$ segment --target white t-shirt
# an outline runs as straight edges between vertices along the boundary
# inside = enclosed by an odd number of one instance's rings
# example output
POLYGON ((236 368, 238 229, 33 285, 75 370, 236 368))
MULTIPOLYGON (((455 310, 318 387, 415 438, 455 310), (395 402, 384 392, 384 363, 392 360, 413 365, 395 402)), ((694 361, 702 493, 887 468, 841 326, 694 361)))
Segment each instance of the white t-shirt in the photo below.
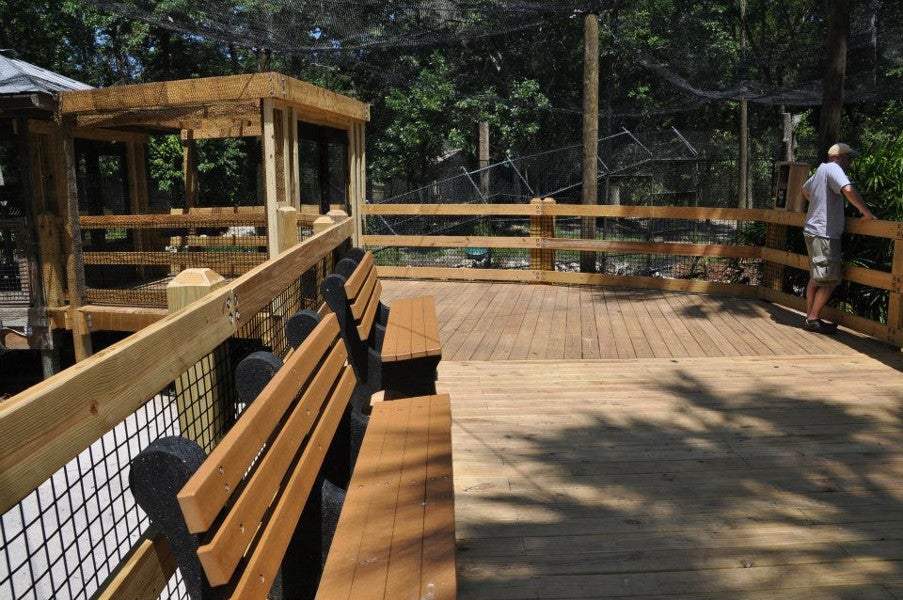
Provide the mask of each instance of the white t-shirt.
POLYGON ((820 165, 814 174, 802 185, 808 194, 809 202, 806 225, 803 232, 810 235, 831 238, 840 238, 844 229, 845 221, 843 188, 851 183, 841 166, 834 162, 828 162, 820 165))

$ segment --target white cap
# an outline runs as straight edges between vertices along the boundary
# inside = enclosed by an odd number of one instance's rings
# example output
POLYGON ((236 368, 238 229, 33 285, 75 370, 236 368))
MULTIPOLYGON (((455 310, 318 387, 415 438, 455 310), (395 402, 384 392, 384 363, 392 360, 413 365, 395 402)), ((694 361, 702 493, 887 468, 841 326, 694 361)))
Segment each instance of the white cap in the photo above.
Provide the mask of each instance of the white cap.
POLYGON ((837 143, 830 147, 827 154, 830 157, 844 155, 848 155, 852 158, 857 158, 861 153, 845 143, 837 143))

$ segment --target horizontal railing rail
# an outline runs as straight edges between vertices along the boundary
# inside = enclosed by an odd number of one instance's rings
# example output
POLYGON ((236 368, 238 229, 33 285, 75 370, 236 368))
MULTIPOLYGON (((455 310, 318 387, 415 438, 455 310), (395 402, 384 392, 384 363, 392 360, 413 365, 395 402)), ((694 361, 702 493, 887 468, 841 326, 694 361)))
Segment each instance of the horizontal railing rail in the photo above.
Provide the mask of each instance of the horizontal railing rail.
MULTIPOLYGON (((805 214, 786 210, 691 207, 557 204, 551 199, 535 200, 528 204, 368 204, 361 207, 367 229, 360 238, 365 246, 377 252, 381 275, 389 277, 432 278, 498 281, 539 281, 553 283, 607 285, 763 298, 801 311, 806 306, 798 290, 788 290, 785 269, 795 270, 804 287, 808 261, 804 248, 788 249, 788 240, 805 225, 805 214), (556 256, 567 255, 575 263, 577 253, 597 253, 610 263, 621 257, 647 257, 634 272, 582 272, 564 269, 556 256), (733 235, 694 240, 704 236, 689 226, 687 237, 660 235, 657 227, 665 229, 673 222, 723 225, 733 235), (648 257, 682 257, 690 263, 677 263, 677 276, 663 276, 648 257), (652 223, 634 235, 609 233, 611 220, 652 223), (495 252, 522 253, 522 261, 479 260, 495 252), (751 226, 761 228, 759 239, 742 243, 736 233, 751 226), (721 264, 721 268, 707 269, 721 275, 707 278, 699 266, 703 260, 721 264), (725 265, 732 264, 734 279, 724 277, 725 265), (598 234, 593 238, 585 237, 586 225, 598 234), (736 264, 745 264, 752 268, 736 270, 736 264), (570 228, 561 227, 561 222, 571 222, 570 228)), ((887 293, 886 321, 870 319, 838 308, 826 308, 828 317, 856 330, 894 344, 903 345, 901 294, 903 287, 903 223, 849 218, 845 226, 848 234, 877 238, 892 244, 893 263, 885 270, 844 263, 843 280, 887 293)))
POLYGON ((287 350, 281 323, 301 308, 320 308, 319 284, 350 245, 355 223, 347 216, 232 281, 220 278, 209 293, 130 336, 0 404, 0 532, 4 556, 0 558, 0 597, 147 597, 149 589, 159 593, 174 570, 162 540, 153 538, 142 540, 147 521, 134 504, 126 480, 130 458, 159 435, 190 435, 209 450, 234 417, 235 397, 230 367, 240 355, 261 347, 283 355, 287 350), (218 404, 218 415, 200 414, 218 404))

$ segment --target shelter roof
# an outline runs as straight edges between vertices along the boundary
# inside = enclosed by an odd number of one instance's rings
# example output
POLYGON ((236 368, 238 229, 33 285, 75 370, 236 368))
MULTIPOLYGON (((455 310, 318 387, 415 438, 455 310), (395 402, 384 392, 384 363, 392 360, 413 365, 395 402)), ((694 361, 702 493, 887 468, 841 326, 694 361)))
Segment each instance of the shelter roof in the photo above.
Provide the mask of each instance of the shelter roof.
POLYGON ((91 86, 21 60, 15 58, 14 53, 8 50, 0 50, 0 94, 4 95, 17 94, 42 93, 52 94, 64 91, 91 89, 91 86))

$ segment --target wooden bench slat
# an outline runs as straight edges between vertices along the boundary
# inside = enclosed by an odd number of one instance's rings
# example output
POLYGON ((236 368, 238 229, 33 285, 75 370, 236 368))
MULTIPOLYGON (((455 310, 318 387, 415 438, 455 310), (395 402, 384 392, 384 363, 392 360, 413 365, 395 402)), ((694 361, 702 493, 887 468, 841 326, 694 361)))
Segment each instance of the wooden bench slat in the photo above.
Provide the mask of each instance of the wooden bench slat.
POLYGON ((344 414, 348 398, 353 390, 355 379, 351 369, 345 369, 339 386, 333 395, 341 401, 330 401, 327 409, 314 431, 290 477, 286 486, 263 531, 231 596, 236 599, 255 598, 266 598, 273 584, 275 577, 304 507, 304 501, 309 495, 339 423, 344 414))
POLYGON ((321 413, 332 409, 323 405, 328 401, 344 407, 344 402, 329 395, 330 391, 343 369, 346 355, 342 346, 338 344, 323 363, 297 403, 276 437, 269 446, 247 482, 245 488, 209 541, 198 549, 198 556, 212 585, 221 585, 228 582, 248 546, 254 539, 265 513, 276 496, 283 480, 305 438, 321 413))
POLYGON ((370 502, 378 492, 381 475, 379 467, 388 437, 386 429, 373 415, 381 412, 379 403, 371 414, 367 431, 360 449, 339 521, 340 535, 338 527, 334 536, 316 598, 320 600, 339 600, 349 598, 355 570, 365 534, 370 502))
POLYGON ((366 280, 360 291, 359 295, 351 299, 351 311, 355 320, 359 321, 367 311, 367 307, 373 302, 374 297, 378 300, 381 294, 381 286, 374 270, 372 270, 366 280))
POLYGON ((420 585, 422 569, 422 542, 424 531, 425 496, 427 464, 429 453, 429 405, 431 398, 420 398, 407 403, 408 407, 387 406, 391 413, 396 411, 398 416, 392 415, 393 427, 400 428, 402 414, 408 417, 403 431, 404 445, 402 452, 400 485, 397 496, 391 546, 387 558, 385 598, 423 598, 423 591, 420 585))
POLYGON ((353 272, 347 279, 344 286, 348 299, 356 299, 360 294, 361 289, 372 272, 375 277, 375 263, 374 258, 371 252, 367 252, 359 263, 357 268, 353 272))
POLYGON ((425 597, 436 598, 457 598, 455 546, 455 519, 452 452, 450 396, 445 394, 434 397, 430 405, 430 423, 429 456, 425 502, 422 579, 420 588, 425 597))
POLYGON ((392 362, 427 356, 441 356, 441 344, 439 338, 439 330, 435 315, 435 302, 432 296, 416 297, 398 298, 391 303, 385 338, 381 352, 381 359, 385 362, 392 362))
POLYGON ((362 340, 368 338, 376 318, 380 302, 381 284, 377 282, 374 293, 367 297, 367 301, 365 311, 357 325, 358 333, 362 340))
POLYGON ((450 404, 448 394, 392 400, 375 405, 320 585, 317 600, 388 598, 454 598, 456 591, 454 567, 454 521, 453 488, 451 479, 450 404), (434 573, 432 567, 452 570, 445 573, 434 573), (439 518, 452 519, 448 524, 439 523, 439 518), (451 551, 451 558, 441 555, 451 551))
POLYGON ((311 358, 323 355, 328 347, 334 344, 347 355, 344 344, 338 343, 339 327, 336 316, 331 313, 324 318, 324 324, 294 352, 275 378, 267 385, 260 395, 266 402, 253 402, 200 468, 178 494, 178 500, 189 529, 192 533, 202 532, 208 528, 225 505, 229 497, 244 476, 249 466, 292 401, 297 392, 319 365, 319 361, 311 358))

